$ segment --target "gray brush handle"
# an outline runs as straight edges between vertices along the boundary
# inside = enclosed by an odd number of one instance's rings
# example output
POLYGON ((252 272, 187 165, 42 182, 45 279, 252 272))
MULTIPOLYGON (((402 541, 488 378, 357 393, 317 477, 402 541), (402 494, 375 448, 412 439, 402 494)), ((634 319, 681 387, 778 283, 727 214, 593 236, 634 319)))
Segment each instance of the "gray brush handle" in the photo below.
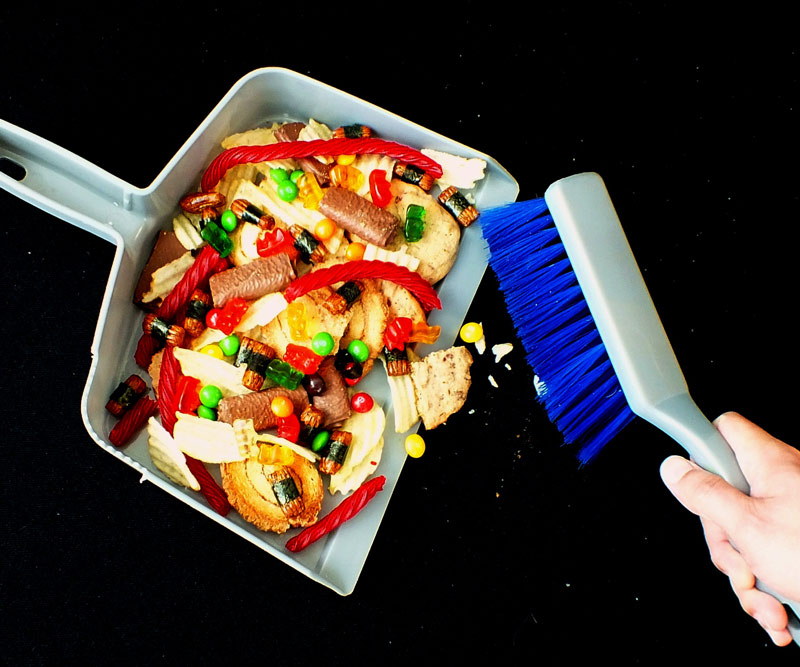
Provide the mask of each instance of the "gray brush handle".
MULTIPOLYGON (((749 485, 730 446, 697 407, 691 397, 684 377, 638 267, 604 183, 597 173, 581 173, 555 182, 545 192, 545 199, 573 270, 631 410, 673 437, 701 467, 720 476, 742 492, 749 494, 749 485)), ((777 598, 790 609, 790 631, 795 641, 800 645, 800 603, 778 596, 758 582, 756 586, 777 598)))

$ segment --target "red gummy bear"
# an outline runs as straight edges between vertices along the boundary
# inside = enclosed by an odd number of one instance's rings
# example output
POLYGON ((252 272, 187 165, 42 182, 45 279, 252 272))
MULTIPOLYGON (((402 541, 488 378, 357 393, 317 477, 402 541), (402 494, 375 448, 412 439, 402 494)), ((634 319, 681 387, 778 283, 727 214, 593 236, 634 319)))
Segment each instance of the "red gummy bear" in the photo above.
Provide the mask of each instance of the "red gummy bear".
POLYGON ((177 411, 184 413, 194 413, 200 404, 199 392, 201 388, 201 380, 190 376, 181 376, 178 382, 177 391, 177 411))
POLYGON ((369 178, 370 192, 373 204, 378 207, 383 208, 387 206, 392 201, 392 194, 390 184, 386 177, 386 173, 384 170, 376 169, 371 171, 369 178))
POLYGON ((256 248, 257 252, 260 257, 267 257, 281 253, 287 253, 292 260, 296 259, 299 253, 294 246, 294 238, 290 233, 282 229, 278 228, 270 231, 263 231, 256 240, 256 248))
POLYGON ((300 431, 300 422, 296 414, 293 413, 287 417, 281 417, 277 419, 277 436, 294 443, 298 442, 300 431))
POLYGON ((206 316, 206 325, 211 328, 217 329, 230 336, 239 323, 249 307, 248 301, 238 297, 229 300, 225 305, 223 309, 216 308, 209 310, 206 316))
POLYGON ((287 345, 283 360, 288 363, 297 370, 307 375, 316 373, 324 357, 317 354, 308 348, 303 346, 290 343, 287 345))
POLYGON ((407 317, 397 317, 392 320, 386 328, 384 332, 384 344, 388 350, 396 349, 401 351, 404 350, 405 344, 409 339, 413 327, 413 323, 411 319, 407 317))

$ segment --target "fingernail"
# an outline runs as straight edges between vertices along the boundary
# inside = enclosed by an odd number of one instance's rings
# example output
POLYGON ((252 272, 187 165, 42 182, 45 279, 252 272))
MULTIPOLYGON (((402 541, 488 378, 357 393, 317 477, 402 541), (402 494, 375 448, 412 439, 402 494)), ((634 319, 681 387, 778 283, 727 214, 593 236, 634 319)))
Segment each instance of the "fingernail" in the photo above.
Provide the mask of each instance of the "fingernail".
POLYGON ((675 455, 669 457, 663 461, 660 468, 660 472, 663 482, 668 486, 677 483, 692 467, 689 461, 679 456, 675 455))

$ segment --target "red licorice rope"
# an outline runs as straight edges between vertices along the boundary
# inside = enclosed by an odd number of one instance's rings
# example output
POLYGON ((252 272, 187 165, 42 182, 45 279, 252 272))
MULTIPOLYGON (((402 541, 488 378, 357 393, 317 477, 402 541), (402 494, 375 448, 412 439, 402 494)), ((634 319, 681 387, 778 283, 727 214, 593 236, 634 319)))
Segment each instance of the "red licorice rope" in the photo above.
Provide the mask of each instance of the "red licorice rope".
POLYGON ((225 516, 229 513, 231 506, 223 489, 221 488, 202 462, 187 455, 184 455, 188 467, 197 480, 201 488, 201 491, 209 504, 219 515, 225 516))
MULTIPOLYGON (((158 391, 158 402, 162 424, 169 433, 173 434, 176 421, 177 403, 178 398, 177 389, 182 374, 179 363, 175 357, 173 347, 167 347, 163 356, 159 378, 158 391)), ((184 454, 188 467, 199 483, 201 492, 205 497, 209 504, 218 514, 225 516, 230 511, 231 507, 224 492, 202 462, 184 454)))
POLYGON ((164 351, 161 362, 157 396, 162 425, 169 434, 173 435, 175 424, 177 420, 176 416, 178 395, 177 388, 182 376, 180 365, 174 354, 174 348, 167 346, 164 351))
POLYGON ((377 260, 353 260, 311 272, 293 281, 284 292, 285 299, 290 302, 311 291, 343 281, 363 279, 377 279, 388 280, 405 288, 415 296, 426 311, 442 308, 441 301, 432 286, 417 273, 394 263, 377 260))
POLYGON ((386 480, 385 476, 381 475, 362 484, 353 494, 346 498, 335 508, 319 522, 305 529, 287 542, 286 547, 289 551, 298 552, 305 548, 360 512, 377 493, 382 490, 386 480))
POLYGON ((427 172, 435 178, 441 177, 443 172, 439 164, 415 149, 396 142, 374 138, 335 138, 326 140, 280 142, 268 145, 240 146, 230 148, 222 152, 210 163, 201 180, 201 191, 210 192, 229 169, 239 164, 252 163, 281 159, 335 155, 374 154, 385 155, 414 166, 427 172))
POLYGON ((157 316, 164 320, 171 321, 175 315, 189 300, 193 292, 211 276, 228 266, 228 260, 220 257, 218 251, 209 245, 205 245, 201 250, 193 263, 157 309, 157 316))
MULTIPOLYGON (((218 252, 211 245, 206 245, 202 249, 193 263, 160 305, 156 313, 159 318, 170 322, 179 311, 187 303, 195 289, 204 284, 210 277, 228 266, 228 260, 220 257, 218 252)), ((134 359, 140 367, 147 369, 154 353, 160 348, 161 344, 149 334, 143 334, 138 341, 134 359)))
POLYGON ((136 350, 134 354, 134 359, 137 365, 147 370, 154 354, 160 349, 161 345, 157 340, 148 334, 144 334, 139 339, 136 350))
POLYGON ((156 401, 146 396, 142 396, 134 405, 131 409, 127 411, 110 432, 109 437, 110 442, 117 447, 122 447, 128 444, 133 435, 139 430, 156 411, 158 404, 156 401))

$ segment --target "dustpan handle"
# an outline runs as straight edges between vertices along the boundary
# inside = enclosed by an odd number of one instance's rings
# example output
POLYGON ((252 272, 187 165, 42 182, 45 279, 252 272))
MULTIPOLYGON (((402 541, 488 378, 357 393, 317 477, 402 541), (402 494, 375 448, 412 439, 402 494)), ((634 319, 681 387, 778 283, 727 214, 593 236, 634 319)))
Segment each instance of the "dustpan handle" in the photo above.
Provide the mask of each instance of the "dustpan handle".
POLYGON ((49 213, 118 245, 121 239, 132 239, 141 224, 141 219, 135 215, 142 212, 143 196, 140 190, 71 152, 8 122, 0 119, 0 188, 49 213))

